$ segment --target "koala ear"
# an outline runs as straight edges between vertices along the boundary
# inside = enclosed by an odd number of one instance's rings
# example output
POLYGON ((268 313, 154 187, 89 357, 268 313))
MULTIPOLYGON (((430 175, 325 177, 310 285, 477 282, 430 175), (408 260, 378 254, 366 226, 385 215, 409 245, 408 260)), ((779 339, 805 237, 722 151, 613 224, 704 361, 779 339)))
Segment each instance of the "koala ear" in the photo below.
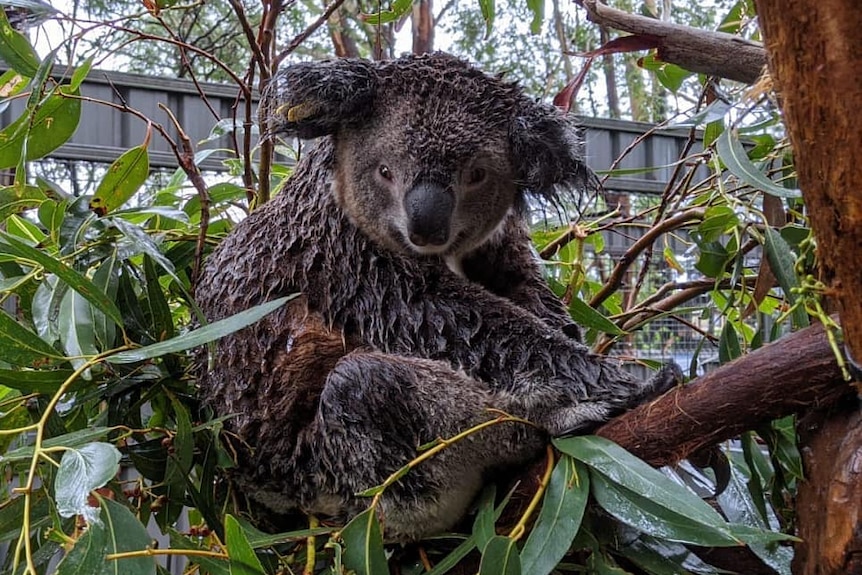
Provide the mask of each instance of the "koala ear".
POLYGON ((293 64, 279 71, 269 84, 262 100, 270 120, 270 132, 295 135, 301 138, 313 138, 334 133, 342 125, 361 121, 370 115, 377 86, 377 77, 372 64, 359 60, 338 59, 325 61, 293 64))
POLYGON ((561 111, 550 105, 525 100, 514 119, 509 133, 519 189, 553 202, 559 200, 560 193, 567 189, 573 192, 595 187, 598 183, 594 174, 586 165, 582 153, 583 144, 578 136, 574 122, 561 111))

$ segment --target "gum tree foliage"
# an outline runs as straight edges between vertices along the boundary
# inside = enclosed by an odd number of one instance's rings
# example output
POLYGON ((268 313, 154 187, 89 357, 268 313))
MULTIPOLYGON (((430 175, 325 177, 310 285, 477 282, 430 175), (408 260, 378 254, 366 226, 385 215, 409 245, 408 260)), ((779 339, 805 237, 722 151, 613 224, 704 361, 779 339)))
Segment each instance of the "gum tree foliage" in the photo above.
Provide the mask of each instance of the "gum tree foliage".
MULTIPOLYGON (((744 433, 726 454, 725 474, 686 463, 657 471, 609 441, 595 436, 559 439, 515 496, 503 485, 486 489, 462 531, 409 548, 386 547, 374 497, 399 477, 369 492, 369 509, 345 525, 323 525, 308 517, 308 528, 282 534, 262 534, 245 519, 241 499, 221 478, 234 459, 221 440, 224 424, 196 400, 189 351, 250 323, 284 303, 280 299, 215 324, 203 325, 191 294, 201 262, 241 215, 275 194, 290 168, 272 163, 273 145, 236 130, 227 176, 218 181, 200 174, 195 143, 171 134, 172 117, 149 118, 127 107, 122 111, 149 125, 146 141, 117 157, 93 189, 70 193, 70 186, 34 176, 33 164, 67 141, 82 118, 79 87, 94 62, 162 62, 165 70, 182 60, 201 78, 227 77, 238 86, 236 117, 223 119, 222 128, 255 119, 251 98, 284 59, 323 54, 325 28, 308 27, 319 5, 174 5, 145 3, 138 14, 112 20, 112 6, 92 4, 89 19, 108 18, 108 23, 64 20, 69 40, 41 59, 25 37, 0 18, 0 55, 11 69, 0 77, 2 95, 27 101, 25 114, 0 130, 0 304, 0 464, 7 479, 0 495, 0 542, 7 544, 0 573, 162 573, 166 556, 181 556, 199 573, 449 573, 723 573, 697 554, 714 547, 742 550, 767 572, 790 573, 794 489, 802 476, 792 415, 744 433), (148 144, 154 137, 167 140, 182 167, 165 181, 148 185, 148 144), (62 55, 77 63, 66 78, 52 72, 62 55), (152 547, 153 529, 168 537, 169 547, 152 547), (190 20, 209 32, 199 47, 190 20)), ((829 321, 822 308, 811 239, 783 132, 767 88, 729 87, 720 106, 703 97, 687 117, 700 129, 706 148, 685 147, 664 193, 623 213, 608 197, 594 197, 577 222, 538 226, 533 237, 547 264, 548 277, 597 351, 627 350, 636 333, 659 319, 676 318, 696 348, 686 367, 694 376, 708 352, 725 363, 812 321, 829 321), (634 244, 616 264, 602 257, 609 234, 633 235, 656 229, 655 242, 634 244), (644 285, 658 260, 666 263, 666 283, 648 290, 644 285), (687 246, 682 254, 669 249, 672 239, 687 246)), ((509 28, 527 29, 535 18, 547 30, 553 19, 530 4, 446 6, 454 46, 470 45, 474 57, 504 67, 528 52, 542 69, 536 93, 552 93, 580 68, 580 60, 563 58, 549 35, 521 36, 530 47, 517 47, 509 28)), ((674 93, 706 82, 658 63, 646 79, 674 93)), ((750 5, 715 3, 724 27, 737 30, 751 15, 750 5)), ((375 40, 366 23, 350 20, 355 39, 375 40)), ((408 3, 377 17, 395 23, 412 7, 408 3)), ((596 40, 579 31, 564 38, 594 49, 596 40)), ((374 7, 344 4, 343 9, 374 13, 374 7)), ((423 457, 447 447, 441 441, 423 457)), ((713 17, 697 10, 691 19, 713 17)))

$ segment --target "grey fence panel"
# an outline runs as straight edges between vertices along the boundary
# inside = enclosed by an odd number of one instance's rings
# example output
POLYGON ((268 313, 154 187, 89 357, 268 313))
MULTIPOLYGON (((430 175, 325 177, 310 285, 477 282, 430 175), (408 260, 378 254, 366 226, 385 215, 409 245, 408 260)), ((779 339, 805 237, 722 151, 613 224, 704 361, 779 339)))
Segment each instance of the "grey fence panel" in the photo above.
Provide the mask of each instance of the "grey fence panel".
MULTIPOLYGON (((674 171, 673 165, 679 160, 689 138, 689 130, 682 128, 667 128, 658 130, 646 137, 642 136, 655 128, 652 124, 619 120, 578 117, 585 142, 587 163, 593 169, 599 171, 609 170, 612 166, 618 169, 658 168, 637 174, 619 175, 607 179, 604 185, 609 191, 659 194, 663 192, 674 171), (614 166, 615 161, 628 150, 627 154, 614 166)), ((689 153, 696 153, 703 150, 702 135, 698 132, 689 153)), ((707 167, 700 167, 697 175, 704 178, 708 175, 707 167)))
MULTIPOLYGON (((200 142, 208 137, 214 125, 221 119, 231 117, 238 98, 238 89, 229 85, 203 83, 199 85, 207 98, 205 103, 193 82, 116 72, 92 71, 81 87, 81 94, 86 98, 128 106, 163 126, 173 139, 177 141, 177 132, 160 104, 171 110, 197 150, 200 142)), ((83 101, 80 124, 72 139, 51 154, 54 159, 111 162, 128 149, 141 144, 145 137, 148 123, 134 115, 97 102, 83 101)), ((153 167, 176 168, 178 163, 167 141, 154 132, 149 145, 150 161, 153 167)), ((6 126, 21 114, 25 105, 24 98, 17 98, 0 115, 0 126, 6 126)), ((223 170, 222 155, 211 156, 201 167, 208 170, 223 170)), ((227 136, 204 144, 200 148, 229 148, 232 142, 227 136)), ((62 71, 57 70, 56 77, 62 76, 62 71)))

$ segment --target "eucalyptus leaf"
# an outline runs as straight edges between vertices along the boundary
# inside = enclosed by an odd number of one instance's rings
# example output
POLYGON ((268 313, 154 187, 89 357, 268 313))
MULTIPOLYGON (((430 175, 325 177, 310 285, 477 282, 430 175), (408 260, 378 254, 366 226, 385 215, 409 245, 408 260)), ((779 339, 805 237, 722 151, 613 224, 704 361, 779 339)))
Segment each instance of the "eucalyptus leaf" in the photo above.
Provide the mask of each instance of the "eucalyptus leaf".
POLYGON ((265 575, 264 570, 239 522, 232 515, 228 514, 225 518, 225 529, 227 550, 230 558, 230 575, 265 575))
POLYGON ((61 261, 38 249, 28 245, 20 240, 0 230, 0 253, 8 253, 42 266, 48 271, 55 274, 72 288, 115 322, 122 327, 122 316, 115 303, 100 289, 90 280, 61 261))
POLYGON ((739 141, 735 131, 727 129, 715 140, 716 152, 729 171, 745 184, 769 194, 782 198, 801 198, 801 191, 797 189, 788 189, 772 181, 751 162, 745 149, 739 141))
POLYGON ((57 351, 37 335, 19 323, 0 307, 0 359, 10 364, 21 366, 40 366, 58 359, 63 359, 63 355, 57 351))
POLYGON ((566 453, 606 476, 614 483, 622 486, 653 502, 658 506, 690 519, 708 528, 726 532, 726 525, 723 519, 715 510, 685 487, 673 481, 660 472, 611 441, 601 437, 588 435, 554 440, 554 444, 561 452, 566 453))
MULTIPOLYGON (((770 267, 787 299, 791 304, 795 304, 797 298, 793 290, 800 285, 795 272, 795 257, 789 246, 782 236, 770 226, 766 226, 764 247, 770 267)), ((801 307, 797 306, 792 315, 794 325, 798 328, 807 327, 809 323, 808 316, 801 307)))
POLYGON ((145 527, 124 505, 108 499, 98 498, 102 512, 102 522, 90 524, 58 566, 56 575, 156 575, 156 561, 154 557, 146 555, 120 559, 108 559, 107 555, 146 550, 151 544, 151 539, 145 527))
POLYGON ((615 324, 599 312, 577 297, 572 297, 569 303, 569 312, 575 322, 584 327, 595 329, 602 332, 614 335, 624 335, 626 332, 622 330, 615 324))
POLYGON ((376 514, 376 509, 371 507, 353 518, 344 528, 341 532, 341 539, 344 543, 343 562, 346 567, 353 570, 359 575, 388 575, 389 571, 383 545, 382 532, 376 514))
POLYGON ((511 538, 500 536, 494 536, 487 544, 483 552, 479 570, 479 575, 521 575, 522 572, 520 559, 516 542, 511 538))
POLYGON ((98 508, 91 507, 88 502, 90 492, 103 486, 119 472, 120 452, 111 443, 89 443, 77 449, 69 449, 64 452, 55 480, 56 503, 58 511, 62 517, 82 516, 90 523, 99 522, 98 508))
POLYGON ((582 463, 564 454, 555 466, 545 493, 541 511, 537 521, 521 551, 521 563, 524 572, 530 575, 549 575, 569 549, 581 525, 590 492, 588 468, 582 463))
POLYGON ((32 77, 38 68, 40 60, 37 53, 25 36, 12 27, 4 10, 0 10, 0 58, 21 74, 28 77, 32 77))
POLYGON ((89 208, 99 216, 103 216, 125 204, 138 190, 144 183, 149 174, 149 159, 147 145, 141 145, 126 151, 110 165, 105 176, 99 184, 93 197, 89 203, 89 208))
POLYGON ((298 295, 296 294, 262 304, 224 319, 212 323, 198 329, 165 341, 128 351, 118 353, 107 357, 106 361, 117 364, 137 362, 185 350, 208 343, 252 324, 279 308, 298 295))

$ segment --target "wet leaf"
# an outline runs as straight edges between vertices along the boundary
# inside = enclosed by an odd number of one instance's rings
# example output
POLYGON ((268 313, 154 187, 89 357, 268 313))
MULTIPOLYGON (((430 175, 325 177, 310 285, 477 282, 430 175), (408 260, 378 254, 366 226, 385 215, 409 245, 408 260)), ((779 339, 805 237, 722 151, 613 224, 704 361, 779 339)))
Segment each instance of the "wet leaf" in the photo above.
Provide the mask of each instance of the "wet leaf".
POLYGON ((732 321, 726 320, 719 339, 719 359, 722 364, 729 362, 741 356, 742 352, 738 335, 732 321))
MULTIPOLYGON (((91 427, 47 439, 42 444, 43 448, 65 447, 66 448, 78 448, 95 441, 105 438, 113 428, 107 427, 91 427)), ((22 461, 29 461, 33 455, 33 446, 26 446, 11 451, 0 457, 0 461, 7 463, 12 463, 22 461)))
POLYGON ((597 436, 580 436, 553 440, 557 448, 605 475, 612 482, 632 491, 654 503, 656 507, 667 509, 700 524, 706 528, 725 530, 725 522, 715 510, 685 487, 673 481, 660 472, 611 441, 597 436))
POLYGON ((577 297, 572 297, 569 306, 569 312, 576 323, 584 327, 595 329, 602 332, 614 335, 623 335, 626 333, 599 312, 577 297))
POLYGON ((391 5, 391 10, 383 10, 375 14, 361 14, 359 18, 371 25, 377 25, 391 23, 399 19, 412 9, 413 4, 413 0, 395 0, 391 5))
POLYGON ((264 570, 239 522, 231 514, 225 515, 225 527, 227 551, 230 558, 230 575, 265 575, 264 570))
POLYGON ((359 575, 388 575, 389 571, 383 545, 382 533, 376 515, 376 508, 369 508, 352 519, 341 532, 341 539, 345 546, 343 554, 343 562, 348 569, 352 569, 359 575))
MULTIPOLYGON (((111 255, 101 263, 93 276, 93 283, 106 294, 109 299, 116 301, 118 289, 120 263, 117 259, 115 253, 111 255)), ((105 314, 91 306, 94 333, 99 349, 103 351, 113 348, 116 337, 116 324, 107 318, 105 314)))
POLYGON ((556 567, 570 547, 580 527, 589 496, 589 475, 587 466, 564 454, 557 463, 551 476, 538 519, 521 552, 521 562, 524 572, 530 575, 547 575, 556 567))
POLYGON ((0 369, 0 385, 16 389, 25 394, 36 393, 51 395, 56 392, 60 385, 72 374, 72 370, 20 370, 0 369))
POLYGON ((473 534, 479 550, 483 550, 489 541, 496 535, 494 506, 496 494, 496 490, 495 485, 491 484, 485 487, 478 501, 478 509, 473 526, 473 534))
POLYGON ((38 55, 25 36, 12 27, 4 11, 0 10, 0 58, 15 70, 25 76, 32 78, 39 66, 40 60, 38 55))
POLYGON ((81 101, 71 96, 79 95, 77 91, 70 91, 65 87, 60 87, 53 93, 46 97, 31 118, 25 114, 0 131, 0 169, 8 169, 18 165, 26 143, 26 160, 42 158, 68 141, 74 133, 80 120, 81 101))
POLYGON ((496 536, 489 541, 484 550, 480 564, 479 575, 519 575, 522 573, 521 564, 516 542, 508 537, 496 536))
POLYGON ((106 443, 91 443, 76 449, 70 449, 64 452, 55 480, 55 488, 57 509, 61 516, 66 517, 81 515, 90 523, 99 521, 98 508, 91 507, 88 502, 90 492, 103 486, 118 473, 121 454, 113 445, 106 443))
POLYGON ((145 528, 137 518, 122 504, 106 499, 98 498, 102 512, 102 522, 90 524, 58 566, 56 575, 156 575, 156 561, 154 557, 146 556, 118 559, 106 559, 107 555, 144 550, 150 546, 151 540, 145 528))
POLYGON ((71 268, 63 262, 38 249, 34 248, 4 232, 0 231, 0 253, 8 253, 42 266, 46 270, 55 274, 77 292, 120 326, 123 326, 121 314, 115 303, 100 289, 84 276, 71 268))
MULTIPOLYGON (((789 246, 780 234, 770 226, 765 227, 765 251, 772 271, 787 300, 791 305, 795 304, 797 298, 793 290, 799 286, 799 281, 795 271, 795 257, 789 246)), ((799 328, 808 326, 809 322, 807 314, 801 306, 797 306, 792 315, 794 326, 799 328)))
POLYGON ((93 197, 89 203, 89 209, 101 217, 125 204, 138 190, 144 183, 149 173, 149 159, 147 145, 140 145, 125 152, 110 165, 105 176, 99 184, 93 197))
POLYGON ((220 320, 198 329, 165 341, 136 349, 115 354, 105 358, 109 363, 131 363, 153 358, 170 353, 178 352, 211 342, 254 323, 285 304, 296 296, 296 294, 259 305, 230 317, 220 320))
POLYGON ((478 0, 481 14, 486 25, 485 38, 486 39, 490 37, 496 15, 496 5, 495 0, 478 0))
POLYGON ((38 206, 43 203, 46 199, 45 193, 37 187, 28 185, 0 186, 0 221, 4 220, 13 214, 17 214, 25 210, 38 206))
POLYGON ((729 171, 745 184, 769 194, 782 198, 801 198, 801 191, 797 189, 789 189, 777 184, 764 175, 750 160, 745 149, 739 141, 734 130, 726 130, 715 140, 716 152, 729 171))
MULTIPOLYGON (((79 368, 98 353, 94 328, 92 308, 89 303, 74 290, 67 290, 63 298, 60 307, 58 321, 60 342, 74 368, 79 368)), ((90 370, 86 369, 81 375, 86 379, 90 379, 90 370)))
POLYGON ((57 351, 33 332, 29 330, 15 320, 4 310, 0 309, 0 360, 4 361, 13 365, 24 366, 42 365, 58 359, 63 359, 62 354, 57 351))
POLYGON ((708 523, 702 522, 676 512, 665 506, 661 505, 649 498, 623 486, 599 472, 592 472, 591 476, 592 492, 596 500, 603 509, 624 523, 652 536, 672 541, 705 546, 738 546, 742 542, 733 536, 727 528, 723 527, 724 522, 720 519, 708 523))
POLYGON ((739 220, 733 209, 728 206, 712 206, 706 210, 703 221, 697 226, 697 230, 701 235, 703 242, 710 242, 718 240, 722 235, 738 225, 739 220))

